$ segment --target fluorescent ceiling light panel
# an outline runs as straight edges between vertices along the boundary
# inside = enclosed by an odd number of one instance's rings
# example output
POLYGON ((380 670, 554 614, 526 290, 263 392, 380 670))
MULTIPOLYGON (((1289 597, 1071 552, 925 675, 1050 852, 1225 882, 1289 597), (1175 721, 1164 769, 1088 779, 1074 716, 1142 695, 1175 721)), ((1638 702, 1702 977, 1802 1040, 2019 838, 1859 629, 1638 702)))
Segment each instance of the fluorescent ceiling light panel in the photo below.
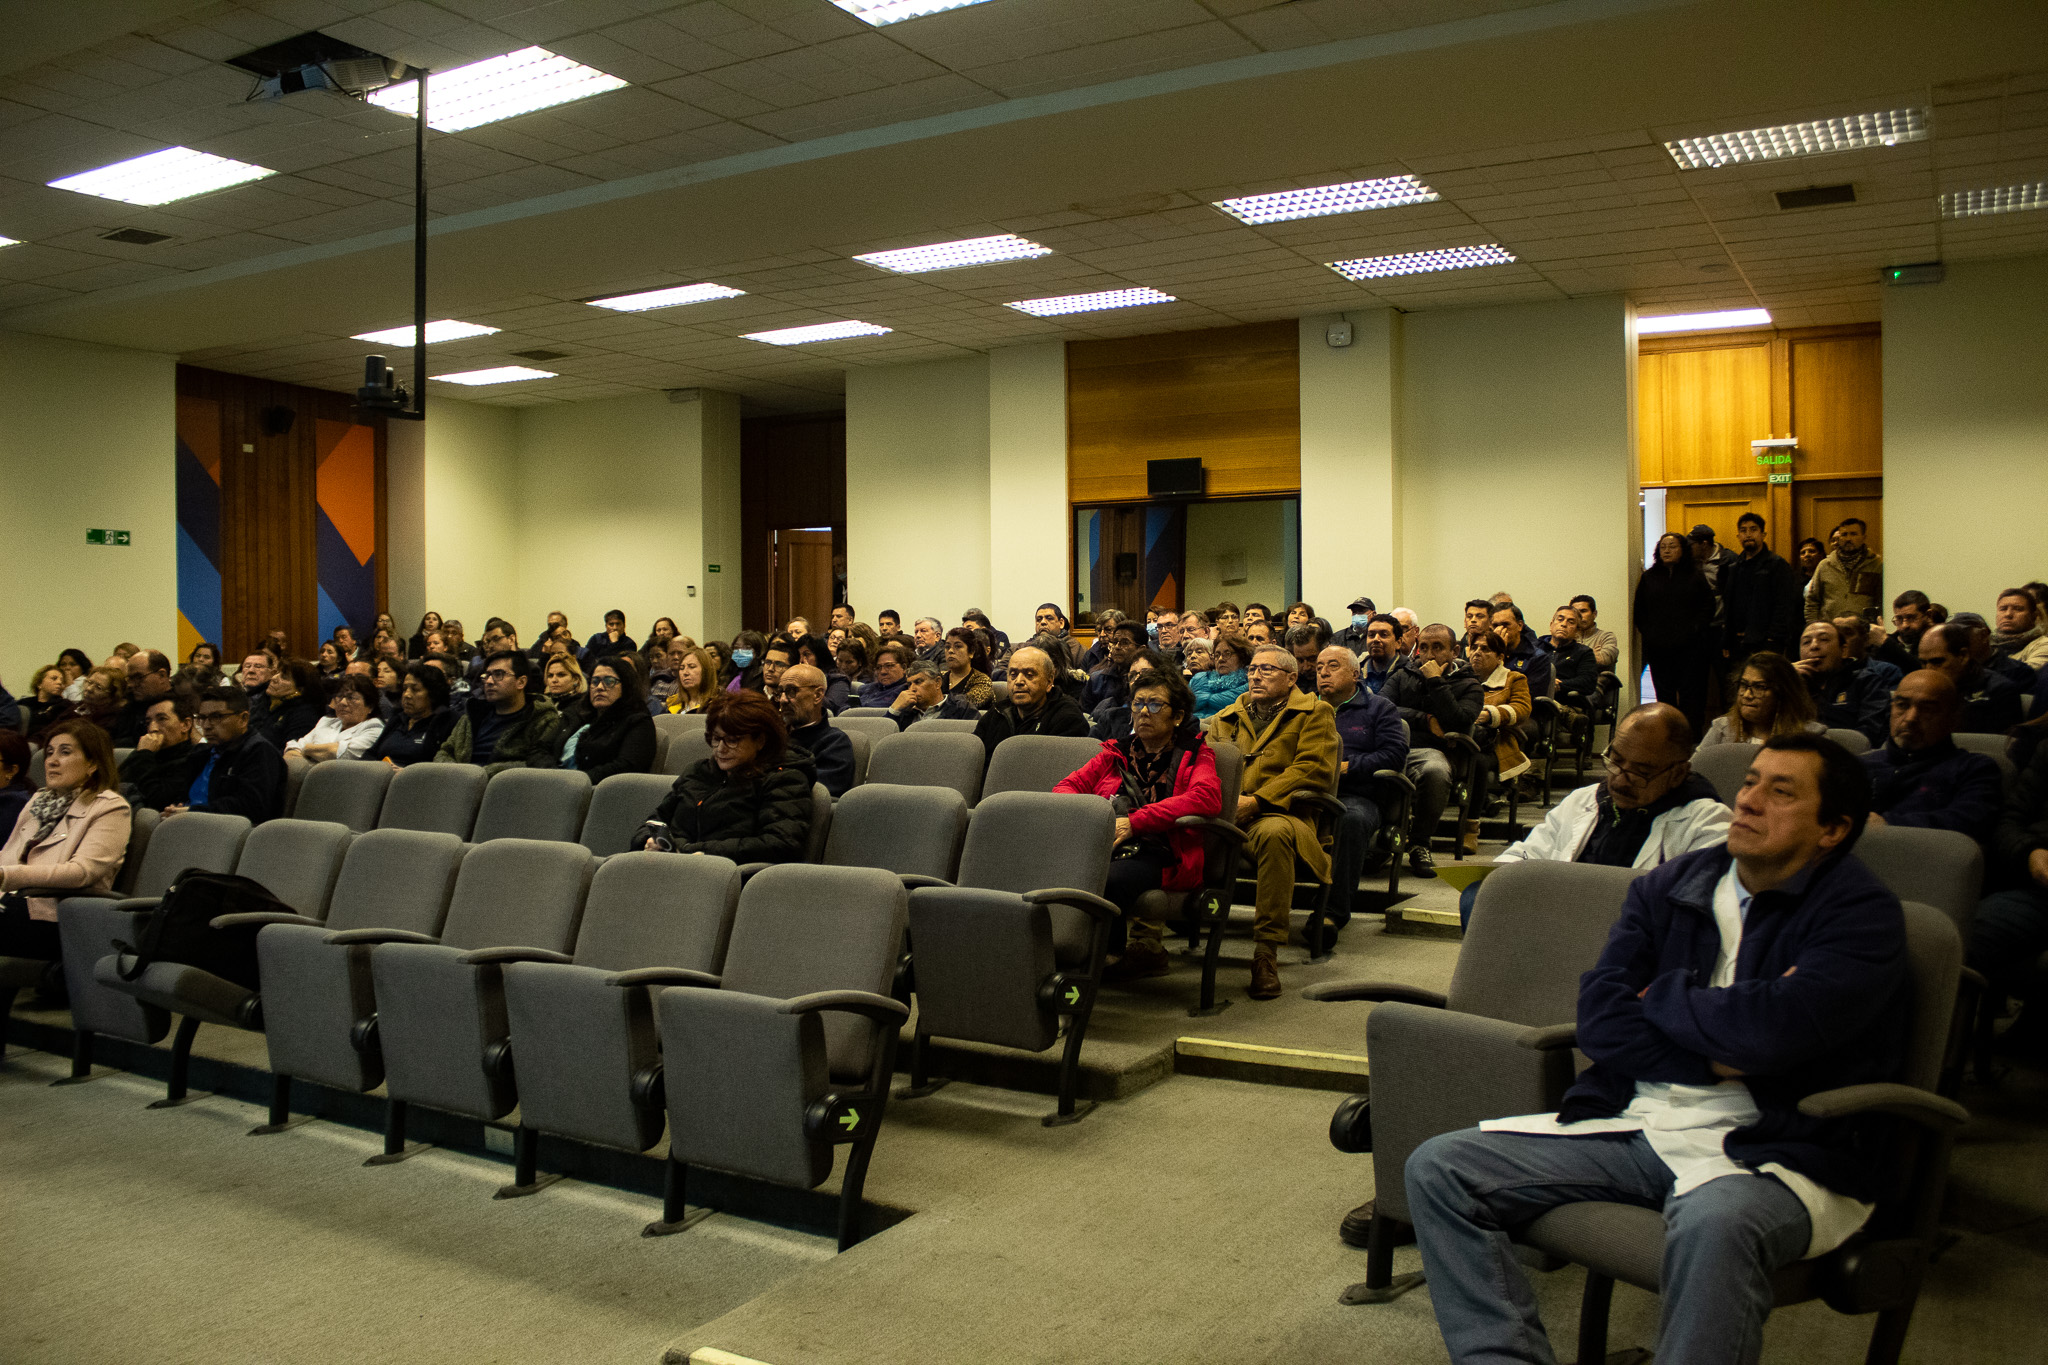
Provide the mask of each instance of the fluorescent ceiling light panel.
POLYGON ((1940 198, 1942 216, 1952 218, 1985 215, 2048 208, 2048 180, 1994 188, 1958 191, 1943 194, 1940 198))
POLYGON ((136 205, 157 206, 273 176, 276 171, 178 146, 50 182, 49 186, 136 205))
MULTIPOLYGON (((425 339, 428 344, 494 334, 501 329, 450 319, 428 321, 425 326, 425 339)), ((411 345, 415 337, 415 329, 411 324, 355 335, 355 340, 392 345, 411 345)))
POLYGON ((1438 201, 1441 196, 1413 175, 1404 175, 1215 201, 1214 206, 1246 223, 1254 225, 1438 201))
POLYGON ((1496 243, 1356 259, 1327 263, 1329 268, 1353 281, 1512 263, 1517 259, 1513 254, 1496 243))
POLYGON ((523 366, 513 365, 431 376, 434 380, 470 386, 480 386, 557 377, 556 373, 523 366))
POLYGON ((1011 302, 1005 306, 1039 317, 1047 317, 1178 301, 1174 297, 1147 286, 1011 302))
POLYGON ((1759 308, 1711 312, 1637 317, 1637 331, 1639 335, 1673 332, 1687 332, 1716 329, 1770 326, 1772 321, 1769 311, 1759 308))
MULTIPOLYGON (((443 132, 461 131, 626 87, 626 81, 535 46, 428 76, 428 126, 443 132)), ((417 109, 416 82, 409 81, 370 92, 368 102, 393 112, 413 117, 417 109)))
POLYGON ((1664 144, 1680 169, 1691 170, 1813 155, 1923 140, 1929 136, 1923 109, 1904 109, 1869 113, 1671 141, 1664 144))
POLYGON ((988 0, 832 0, 837 7, 872 25, 881 26, 921 16, 983 3, 988 0))
POLYGON ((4 248, 10 246, 20 244, 20 240, 6 237, 0 235, 0 248, 4 248))
POLYGON ((638 292, 588 301, 593 306, 624 312, 638 312, 741 296, 745 291, 707 282, 638 292))
POLYGON ((918 273, 1040 257, 1053 253, 1050 249, 1013 234, 1001 235, 855 255, 853 259, 896 273, 918 273))
POLYGON ((856 320, 848 320, 744 334, 743 338, 780 346, 796 345, 817 342, 889 334, 892 329, 856 320))

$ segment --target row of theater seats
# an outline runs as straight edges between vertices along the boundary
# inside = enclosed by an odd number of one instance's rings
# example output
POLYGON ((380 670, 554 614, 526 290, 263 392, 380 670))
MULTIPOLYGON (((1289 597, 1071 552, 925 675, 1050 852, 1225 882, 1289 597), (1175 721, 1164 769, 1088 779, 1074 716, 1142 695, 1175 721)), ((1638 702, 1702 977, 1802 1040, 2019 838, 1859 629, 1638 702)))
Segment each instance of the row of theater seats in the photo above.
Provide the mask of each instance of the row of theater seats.
MULTIPOLYGON (((1713 786, 1720 800, 1732 806, 1746 772, 1761 746, 1754 744, 1734 743, 1708 747, 1697 752, 1692 759, 1692 768, 1713 786)), ((2006 752, 2006 736, 1998 734, 1955 733, 1952 737, 1958 748, 1990 756, 2001 770, 2005 791, 2010 792, 2019 772, 2006 752)), ((1840 742, 1853 753, 1861 754, 1869 751, 1870 746, 1860 733, 1852 730, 1830 729, 1827 736, 1840 742)))

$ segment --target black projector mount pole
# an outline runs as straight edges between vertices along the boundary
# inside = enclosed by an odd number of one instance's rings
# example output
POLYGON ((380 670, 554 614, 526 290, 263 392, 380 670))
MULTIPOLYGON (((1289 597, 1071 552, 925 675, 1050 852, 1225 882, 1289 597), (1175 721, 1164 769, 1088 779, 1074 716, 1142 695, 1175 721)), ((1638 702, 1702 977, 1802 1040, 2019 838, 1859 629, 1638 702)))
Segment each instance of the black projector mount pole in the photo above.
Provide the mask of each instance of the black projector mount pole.
POLYGON ((420 70, 416 77, 415 179, 414 292, 414 385, 412 409, 399 415, 412 420, 424 420, 426 406, 427 234, 427 190, 425 161, 428 103, 428 71, 420 70))

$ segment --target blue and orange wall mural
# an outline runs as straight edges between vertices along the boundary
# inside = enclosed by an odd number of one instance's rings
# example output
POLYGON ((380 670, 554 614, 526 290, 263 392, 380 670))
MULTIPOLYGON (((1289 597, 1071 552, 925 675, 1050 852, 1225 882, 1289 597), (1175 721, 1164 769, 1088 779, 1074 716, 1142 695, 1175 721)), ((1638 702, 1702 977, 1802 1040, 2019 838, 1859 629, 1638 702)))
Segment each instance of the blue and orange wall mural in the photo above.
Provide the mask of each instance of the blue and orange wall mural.
POLYGON ((315 516, 315 533, 318 573, 318 620, 322 639, 342 624, 349 625, 359 639, 367 643, 378 611, 376 549, 376 432, 371 426, 322 419, 317 422, 318 471, 315 516))
POLYGON ((176 458, 178 651, 182 661, 201 640, 219 643, 223 633, 223 590, 221 525, 222 491, 221 408, 216 400, 180 395, 177 404, 176 458))

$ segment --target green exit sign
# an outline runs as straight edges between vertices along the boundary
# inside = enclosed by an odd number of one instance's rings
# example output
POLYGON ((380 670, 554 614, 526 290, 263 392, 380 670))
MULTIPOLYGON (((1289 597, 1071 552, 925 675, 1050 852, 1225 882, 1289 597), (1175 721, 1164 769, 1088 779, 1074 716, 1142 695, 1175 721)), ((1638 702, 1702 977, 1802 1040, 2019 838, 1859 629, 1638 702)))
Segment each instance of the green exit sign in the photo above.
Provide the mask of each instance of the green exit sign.
POLYGON ((1772 485, 1788 485, 1792 483, 1792 474, 1788 472, 1773 472, 1768 475, 1768 483, 1772 485))
POLYGON ((93 545, 126 546, 131 544, 130 532, 125 530, 89 529, 86 533, 87 543, 93 545))
POLYGON ((707 569, 709 573, 721 573, 721 566, 718 564, 708 564, 707 569))

